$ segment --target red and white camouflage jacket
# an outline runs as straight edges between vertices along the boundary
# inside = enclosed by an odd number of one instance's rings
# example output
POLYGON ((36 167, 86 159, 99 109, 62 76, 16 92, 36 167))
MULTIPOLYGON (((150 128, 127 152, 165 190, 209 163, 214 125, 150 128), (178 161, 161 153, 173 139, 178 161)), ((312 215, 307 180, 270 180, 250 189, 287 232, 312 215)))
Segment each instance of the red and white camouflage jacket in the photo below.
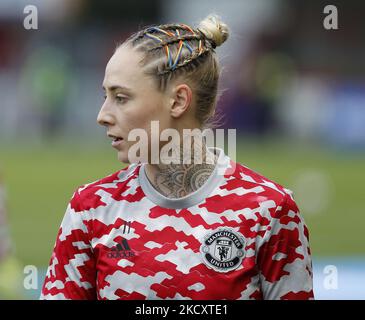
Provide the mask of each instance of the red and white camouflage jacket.
POLYGON ((68 206, 58 234, 40 299, 270 299, 312 299, 312 265, 308 240, 308 232, 294 199, 292 191, 272 181, 243 165, 233 161, 220 149, 211 149, 219 154, 218 164, 203 187, 183 198, 173 199, 162 196, 150 183, 145 173, 143 164, 134 164, 100 180, 78 188, 68 206))

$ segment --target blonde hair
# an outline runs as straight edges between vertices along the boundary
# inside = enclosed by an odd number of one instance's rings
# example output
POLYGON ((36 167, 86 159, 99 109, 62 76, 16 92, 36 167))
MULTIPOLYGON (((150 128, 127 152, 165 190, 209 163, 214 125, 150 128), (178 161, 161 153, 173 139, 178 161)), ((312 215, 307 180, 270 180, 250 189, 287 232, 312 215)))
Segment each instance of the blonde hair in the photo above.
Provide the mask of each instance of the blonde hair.
POLYGON ((164 92, 170 82, 174 79, 183 77, 191 85, 196 103, 196 117, 203 128, 212 126, 217 102, 219 98, 218 89, 218 82, 221 70, 215 49, 226 41, 229 36, 229 28, 216 14, 210 14, 200 22, 197 28, 195 29, 185 24, 179 24, 175 23, 160 25, 150 25, 131 35, 122 45, 129 45, 134 49, 142 53, 143 57, 140 64, 146 74, 154 78, 159 91, 164 92))

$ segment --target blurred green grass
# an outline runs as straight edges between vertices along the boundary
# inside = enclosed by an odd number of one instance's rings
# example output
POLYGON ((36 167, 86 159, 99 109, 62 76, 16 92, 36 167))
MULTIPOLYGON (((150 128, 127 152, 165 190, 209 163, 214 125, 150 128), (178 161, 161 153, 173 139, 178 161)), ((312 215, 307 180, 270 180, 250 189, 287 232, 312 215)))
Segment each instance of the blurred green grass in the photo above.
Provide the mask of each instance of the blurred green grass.
MULTIPOLYGON (((56 235, 68 202, 74 191, 78 186, 95 180, 121 169, 124 165, 118 162, 115 151, 106 143, 98 143, 94 146, 60 141, 46 144, 22 147, 6 146, 1 147, 0 160, 0 169, 5 179, 8 197, 9 217, 11 231, 16 247, 16 253, 22 263, 40 266, 47 266, 50 258, 56 235)), ((319 147, 282 141, 259 141, 238 139, 237 160, 255 171, 296 192, 293 186, 293 178, 302 170, 315 169, 331 177, 332 191, 329 206, 316 214, 307 214, 302 211, 310 232, 311 253, 316 256, 345 256, 365 254, 364 241, 365 211, 364 206, 365 155, 350 156, 336 151, 323 150, 319 147)), ((304 199, 294 196, 300 209, 304 199)))

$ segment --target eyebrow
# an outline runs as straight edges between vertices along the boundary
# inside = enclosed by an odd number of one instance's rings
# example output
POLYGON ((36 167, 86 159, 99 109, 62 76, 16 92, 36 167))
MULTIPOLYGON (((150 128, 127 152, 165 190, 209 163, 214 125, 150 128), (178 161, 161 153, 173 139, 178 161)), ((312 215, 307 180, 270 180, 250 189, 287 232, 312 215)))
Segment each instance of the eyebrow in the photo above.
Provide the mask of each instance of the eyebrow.
MULTIPOLYGON (((113 85, 113 86, 107 88, 111 91, 120 90, 125 91, 129 93, 132 93, 133 92, 132 89, 129 88, 124 86, 113 85)), ((106 90, 104 86, 102 86, 103 90, 106 90)))

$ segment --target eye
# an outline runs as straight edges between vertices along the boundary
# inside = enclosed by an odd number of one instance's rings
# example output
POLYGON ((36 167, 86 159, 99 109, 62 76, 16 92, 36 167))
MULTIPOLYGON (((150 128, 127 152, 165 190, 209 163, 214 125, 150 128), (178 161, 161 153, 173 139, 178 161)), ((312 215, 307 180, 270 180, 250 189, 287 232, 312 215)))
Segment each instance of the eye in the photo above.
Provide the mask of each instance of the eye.
POLYGON ((117 95, 116 98, 117 102, 122 103, 126 102, 127 98, 122 96, 117 95))

